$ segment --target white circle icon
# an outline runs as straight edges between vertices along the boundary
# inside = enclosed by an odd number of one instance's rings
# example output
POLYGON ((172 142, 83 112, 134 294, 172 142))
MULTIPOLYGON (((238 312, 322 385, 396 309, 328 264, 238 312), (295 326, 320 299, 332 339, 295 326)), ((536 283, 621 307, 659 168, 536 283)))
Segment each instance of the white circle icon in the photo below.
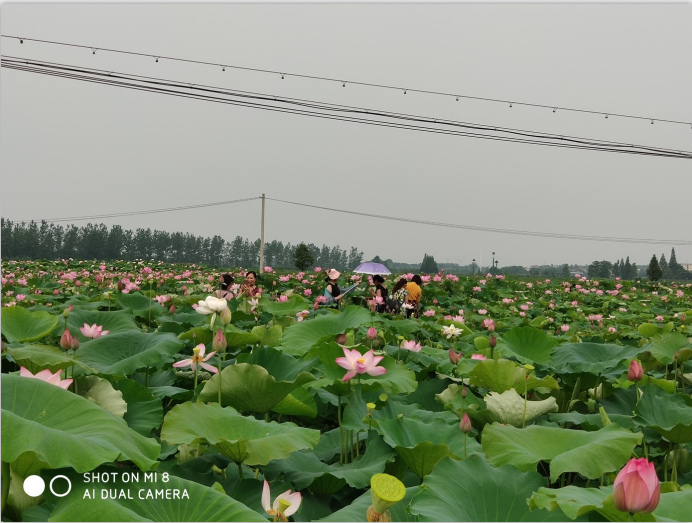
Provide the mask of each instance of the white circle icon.
POLYGON ((37 497, 41 495, 45 490, 45 482, 40 476, 36 475, 31 475, 26 478, 23 483, 23 488, 26 494, 31 497, 37 497))
POLYGON ((71 486, 72 488, 71 482, 68 477, 67 477, 63 475, 55 475, 50 482, 49 486, 51 493, 57 497, 63 497, 67 495, 71 490, 71 486), (67 492, 66 490, 63 494, 59 494, 53 490, 53 485, 54 481, 59 478, 62 478, 66 480, 68 484, 67 492))

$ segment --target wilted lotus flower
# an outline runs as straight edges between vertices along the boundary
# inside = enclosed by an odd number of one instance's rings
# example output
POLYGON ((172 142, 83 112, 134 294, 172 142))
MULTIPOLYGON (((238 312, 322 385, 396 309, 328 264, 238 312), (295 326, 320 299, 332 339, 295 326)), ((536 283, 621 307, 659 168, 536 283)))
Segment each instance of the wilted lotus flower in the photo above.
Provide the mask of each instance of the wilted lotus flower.
POLYGON ((57 386, 66 390, 72 383, 74 379, 69 379, 61 380, 61 371, 59 370, 54 374, 48 369, 43 370, 34 375, 27 369, 21 366, 20 371, 20 376, 25 377, 38 379, 57 386))
POLYGON ((261 501, 262 505, 266 512, 272 516, 274 522, 281 521, 288 522, 287 518, 296 512, 300 506, 302 499, 300 492, 292 492, 290 489, 277 496, 272 505, 270 489, 268 482, 264 479, 264 483, 261 501))
POLYGON ((616 477, 613 487, 613 495, 615 506, 620 511, 632 513, 649 513, 656 509, 660 499, 660 483, 653 463, 644 458, 632 458, 625 466, 616 477))

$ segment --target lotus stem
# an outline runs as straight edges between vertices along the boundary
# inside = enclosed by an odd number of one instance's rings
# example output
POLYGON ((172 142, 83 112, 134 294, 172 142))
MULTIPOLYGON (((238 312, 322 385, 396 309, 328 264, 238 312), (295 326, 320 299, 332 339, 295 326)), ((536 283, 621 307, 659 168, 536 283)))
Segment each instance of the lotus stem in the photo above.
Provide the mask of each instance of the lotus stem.
POLYGON ((337 415, 339 427, 340 445, 340 464, 343 464, 344 460, 344 439, 342 423, 341 416, 341 397, 339 394, 338 399, 338 408, 337 415))
POLYGON ((239 473, 239 477, 241 480, 244 479, 242 467, 242 463, 237 463, 237 465, 239 473))
POLYGON ((634 521, 634 514, 631 512, 628 513, 629 519, 629 521, 632 522, 634 521))
POLYGON ((638 382, 635 382, 635 395, 636 403, 634 404, 638 405, 639 401, 639 393, 638 382))
POLYGON ((465 431, 464 436, 464 459, 468 458, 467 457, 467 439, 468 435, 465 431))
POLYGON ((149 372, 149 367, 146 368, 145 379, 145 388, 148 388, 149 372))
POLYGON ((677 484, 677 460, 678 450, 677 452, 678 445, 673 444, 673 462, 672 469, 671 480, 677 484))
POLYGON ((220 407, 222 407, 222 403, 221 384, 221 357, 219 353, 217 353, 217 357, 218 379, 218 402, 220 407))
POLYGON ((193 391, 197 388, 198 378, 198 369, 199 368, 195 367, 194 374, 194 382, 193 391))
POLYGON ((644 453, 644 455, 648 462, 648 454, 646 444, 645 434, 644 431, 644 427, 642 427, 642 445, 644 453))
POLYGON ((268 410, 265 414, 265 422, 269 423, 271 420, 270 414, 268 410))
POLYGON ((527 408, 527 398, 528 376, 527 371, 525 368, 525 387, 524 402, 524 406, 522 416, 522 428, 525 428, 525 423, 527 408))
POLYGON ((354 446, 353 437, 353 431, 351 430, 349 430, 348 435, 349 433, 350 451, 350 461, 352 462, 354 461, 354 457, 353 444, 354 446))

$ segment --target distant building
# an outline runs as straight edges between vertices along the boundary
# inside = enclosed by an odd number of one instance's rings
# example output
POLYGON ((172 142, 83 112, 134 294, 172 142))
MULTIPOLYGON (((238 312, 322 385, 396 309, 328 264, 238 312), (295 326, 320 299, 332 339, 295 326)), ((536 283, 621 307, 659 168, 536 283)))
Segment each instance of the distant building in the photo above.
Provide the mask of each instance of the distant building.
POLYGON ((692 263, 683 263, 681 264, 680 264, 682 268, 688 271, 691 271, 692 273, 692 263))

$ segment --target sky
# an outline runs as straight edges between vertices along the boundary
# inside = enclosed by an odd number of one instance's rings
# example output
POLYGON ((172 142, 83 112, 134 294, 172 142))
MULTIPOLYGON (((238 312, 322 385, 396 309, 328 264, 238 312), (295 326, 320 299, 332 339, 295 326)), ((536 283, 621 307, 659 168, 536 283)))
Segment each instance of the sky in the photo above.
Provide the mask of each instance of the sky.
MULTIPOLYGON (((440 227, 380 219, 266 201, 265 240, 359 248, 366 256, 417 264, 429 253, 439 262, 489 265, 493 251, 500 266, 575 263, 625 258, 643 264, 675 247, 679 263, 692 263, 692 161, 503 142, 341 122, 137 91, 2 68, 0 72, 0 213, 12 221, 96 215, 194 205, 261 196, 338 209, 419 220, 513 230, 627 238, 687 240, 688 245, 665 243, 656 245, 558 239, 440 227)), ((97 50, 1 38, 2 55, 331 103, 542 132, 692 151, 692 126, 612 116, 618 114, 692 123, 692 4, 5 4, 0 5, 0 28, 3 35, 83 45, 97 50), (355 82, 514 101, 513 107, 503 103, 362 86, 355 82), (167 60, 154 61, 154 55, 287 73, 263 73, 167 60), (340 79, 347 84, 300 78, 295 74, 340 79), (598 114, 563 110, 551 111, 550 107, 584 109, 598 114), (111 53, 103 48, 134 52, 145 56, 111 53)), ((90 221, 134 229, 139 227, 210 236, 259 238, 261 201, 90 221)))

